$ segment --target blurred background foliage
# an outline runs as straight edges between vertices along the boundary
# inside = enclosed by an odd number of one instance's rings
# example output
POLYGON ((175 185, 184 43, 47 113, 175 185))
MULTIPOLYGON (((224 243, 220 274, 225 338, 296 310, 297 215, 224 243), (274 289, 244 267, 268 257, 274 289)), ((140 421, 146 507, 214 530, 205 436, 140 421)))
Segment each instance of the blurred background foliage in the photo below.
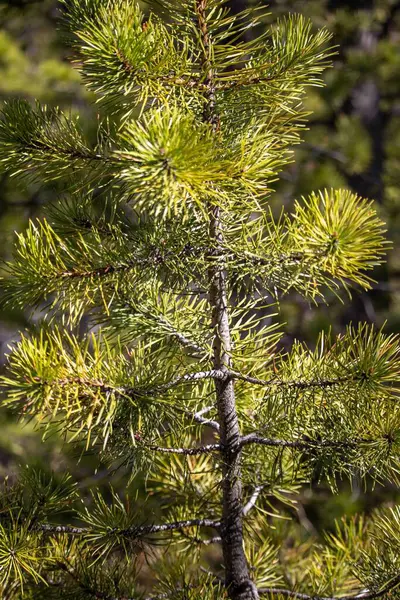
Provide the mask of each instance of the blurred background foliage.
MULTIPOLYGON (((282 301, 281 308, 287 323, 286 343, 288 347, 295 337, 313 344, 320 329, 340 331, 350 322, 367 321, 386 325, 387 331, 398 332, 400 327, 400 2, 393 0, 272 0, 268 3, 271 14, 263 25, 267 27, 283 14, 298 12, 312 19, 316 27, 327 26, 333 33, 338 50, 333 67, 325 75, 326 87, 308 93, 306 107, 311 113, 303 144, 295 149, 293 164, 282 174, 271 201, 274 210, 279 211, 282 205, 289 211, 295 198, 323 187, 347 187, 362 196, 376 200, 381 215, 388 225, 388 237, 394 242, 386 265, 375 272, 376 283, 368 294, 355 292, 352 299, 343 295, 342 302, 333 296, 329 305, 310 306, 299 297, 291 296, 282 301)), ((85 130, 95 136, 97 111, 91 96, 80 83, 80 75, 70 64, 71 52, 61 28, 57 0, 0 0, 0 102, 11 97, 20 97, 62 107, 80 115, 85 130)), ((108 473, 93 457, 62 445, 56 434, 50 435, 44 444, 31 423, 23 427, 4 411, 0 415, 0 477, 13 476, 21 465, 30 463, 57 474, 69 469, 82 488, 109 484, 108 473)), ((374 490, 361 490, 356 479, 350 488, 343 485, 339 494, 333 497, 323 484, 302 491, 295 515, 307 535, 317 535, 325 528, 332 528, 335 519, 373 508, 380 504, 400 499, 399 490, 383 486, 374 490)), ((62 186, 22 185, 12 178, 0 175, 0 260, 9 259, 15 231, 22 231, 30 218, 40 214, 44 205, 55 201, 62 191, 62 186)), ((8 345, 17 339, 18 331, 41 318, 39 313, 4 311, 0 312, 0 362, 4 363, 8 345)), ((251 0, 230 0, 231 8, 236 12, 260 2, 251 0)), ((126 480, 127 474, 119 471, 113 479, 114 487, 126 480)), ((151 0, 142 6, 157 9, 157 2, 151 0)), ((135 481, 135 487, 140 491, 140 482, 135 481)), ((151 501, 147 508, 155 510, 151 501)))

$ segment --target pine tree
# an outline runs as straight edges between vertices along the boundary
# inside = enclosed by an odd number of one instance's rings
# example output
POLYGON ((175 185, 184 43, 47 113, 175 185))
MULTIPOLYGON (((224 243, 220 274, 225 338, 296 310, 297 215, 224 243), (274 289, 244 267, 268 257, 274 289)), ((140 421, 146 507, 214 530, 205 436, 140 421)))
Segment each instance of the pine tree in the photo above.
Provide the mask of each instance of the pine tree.
POLYGON ((340 523, 321 540, 307 539, 293 518, 297 494, 304 484, 327 479, 334 492, 341 478, 362 478, 366 485, 399 480, 400 416, 398 401, 399 338, 363 324, 335 338, 324 332, 314 350, 298 342, 289 351, 283 350, 278 298, 294 290, 313 303, 331 289, 338 295, 372 285, 369 271, 382 262, 386 246, 385 229, 372 204, 344 190, 322 190, 296 202, 292 214, 275 215, 267 208, 276 178, 291 159, 291 148, 300 141, 306 118, 301 102, 308 85, 317 85, 331 55, 328 31, 315 32, 303 17, 291 15, 257 38, 246 42, 244 34, 264 17, 262 8, 231 15, 224 0, 183 0, 177 5, 164 0, 165 20, 153 15, 147 18, 131 0, 67 0, 64 9, 77 49, 77 64, 88 87, 97 93, 101 108, 97 146, 90 145, 77 118, 56 109, 16 100, 5 105, 0 126, 0 159, 4 169, 16 175, 48 182, 62 180, 66 191, 45 220, 31 222, 27 231, 17 237, 14 260, 6 265, 1 298, 11 305, 41 307, 46 318, 11 349, 7 372, 1 380, 4 404, 17 410, 23 420, 34 419, 48 433, 60 432, 69 444, 80 443, 110 464, 110 476, 121 467, 133 474, 124 496, 111 489, 107 498, 95 490, 88 499, 68 477, 50 479, 32 469, 24 469, 18 482, 5 482, 0 500, 0 577, 3 598, 137 599, 254 600, 261 598, 395 598, 400 586, 400 507, 340 523), (142 476, 146 482, 149 511, 134 494, 142 476))

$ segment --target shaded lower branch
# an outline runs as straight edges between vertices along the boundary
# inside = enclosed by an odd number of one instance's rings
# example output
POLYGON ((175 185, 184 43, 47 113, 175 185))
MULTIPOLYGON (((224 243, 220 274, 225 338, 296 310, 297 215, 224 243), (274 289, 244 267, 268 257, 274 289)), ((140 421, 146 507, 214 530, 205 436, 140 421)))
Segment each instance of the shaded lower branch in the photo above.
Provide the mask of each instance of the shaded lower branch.
POLYGON ((400 573, 398 576, 392 579, 383 587, 376 591, 366 590, 357 594, 337 597, 331 596, 326 597, 324 596, 313 595, 307 594, 285 589, 273 588, 263 588, 259 589, 259 594, 272 595, 278 595, 294 599, 295 600, 372 600, 383 597, 393 591, 400 586, 400 573))
POLYGON ((61 570, 68 574, 68 575, 76 584, 80 589, 88 594, 93 597, 99 600, 119 600, 119 599, 112 597, 107 594, 96 589, 84 582, 80 580, 76 574, 73 569, 69 568, 69 566, 65 563, 60 563, 59 566, 61 570))
MULTIPOLYGON (((400 574, 381 589, 375 591, 367 590, 352 595, 340 596, 325 596, 313 595, 292 590, 277 588, 259 588, 258 593, 262 595, 286 597, 295 600, 374 600, 380 598, 393 591, 400 585, 400 574)), ((96 598, 103 600, 135 600, 132 598, 120 598, 108 595, 103 592, 95 590, 79 580, 75 573, 65 565, 61 565, 61 569, 67 573, 79 586, 82 590, 86 591, 96 598)), ((179 587, 172 591, 149 596, 144 600, 167 600, 176 594, 188 590, 196 589, 200 585, 196 584, 189 584, 183 588, 179 587)), ((216 578, 215 584, 220 584, 220 579, 216 578)), ((48 581, 49 585, 55 585, 48 581)))

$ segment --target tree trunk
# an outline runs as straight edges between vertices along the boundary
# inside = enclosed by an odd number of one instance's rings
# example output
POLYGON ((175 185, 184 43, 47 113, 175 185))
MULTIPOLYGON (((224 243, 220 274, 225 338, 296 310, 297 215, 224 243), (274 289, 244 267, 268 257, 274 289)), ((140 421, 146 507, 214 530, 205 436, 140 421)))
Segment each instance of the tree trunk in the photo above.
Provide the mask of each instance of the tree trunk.
MULTIPOLYGON (((223 497, 221 534, 225 571, 225 581, 231 600, 259 600, 257 589, 251 580, 243 545, 243 508, 241 470, 240 466, 241 454, 239 447, 240 433, 235 402, 234 383, 228 374, 231 367, 231 338, 227 300, 227 291, 226 270, 222 254, 223 228, 221 217, 221 207, 209 204, 209 233, 213 251, 210 257, 211 265, 209 269, 209 299, 212 312, 212 326, 214 335, 213 358, 214 368, 228 373, 226 379, 215 382, 218 413, 219 417, 222 467, 222 489, 223 497)), ((211 49, 206 16, 207 0, 197 0, 197 16, 202 39, 204 80, 207 88, 204 107, 204 121, 210 123, 216 132, 219 127, 219 118, 215 110, 215 91, 211 49)))
MULTIPOLYGON (((215 385, 220 427, 220 440, 223 447, 222 454, 222 487, 223 495, 222 528, 221 535, 227 586, 232 600, 258 600, 257 590, 251 580, 243 546, 243 532, 242 513, 243 507, 239 444, 240 440, 240 433, 235 402, 234 383, 232 379, 227 376, 226 380, 217 380, 215 385)), ((226 274, 223 264, 219 261, 209 271, 210 284, 210 302, 212 309, 212 324, 214 332, 214 369, 229 371, 231 367, 231 339, 227 301, 226 274)), ((223 239, 220 211, 220 207, 211 207, 210 212, 210 238, 219 246, 223 239)))

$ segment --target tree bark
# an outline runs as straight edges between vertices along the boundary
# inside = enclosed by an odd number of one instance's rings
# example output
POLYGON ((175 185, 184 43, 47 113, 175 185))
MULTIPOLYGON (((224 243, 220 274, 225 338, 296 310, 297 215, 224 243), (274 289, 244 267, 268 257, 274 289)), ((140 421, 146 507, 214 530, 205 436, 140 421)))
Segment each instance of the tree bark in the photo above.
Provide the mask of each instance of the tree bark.
MULTIPOLYGON (((213 360, 214 368, 226 372, 226 378, 222 380, 215 380, 216 398, 219 418, 222 467, 222 486, 223 500, 221 533, 225 572, 225 583, 231 600, 259 600, 257 589, 251 580, 243 544, 243 505, 241 471, 240 432, 235 400, 234 383, 229 374, 231 367, 231 339, 227 295, 227 275, 222 253, 223 235, 223 225, 221 207, 209 203, 209 236, 215 252, 210 257, 211 265, 209 269, 209 299, 212 312, 212 328, 214 333, 213 360)), ((212 125, 215 132, 219 129, 219 119, 215 109, 214 73, 212 64, 206 14, 208 0, 197 0, 197 12, 204 54, 203 59, 203 69, 207 91, 205 95, 204 120, 212 125)))
MULTIPOLYGON (((251 580, 243 546, 243 504, 240 460, 241 454, 239 446, 240 440, 240 432, 235 402, 234 381, 227 375, 226 380, 215 380, 217 403, 220 427, 220 440, 222 447, 222 486, 223 498, 221 535, 227 586, 229 595, 232 600, 258 600, 258 593, 251 580)), ((210 304, 212 308, 212 324, 214 332, 213 363, 215 368, 225 371, 231 370, 231 338, 227 300, 227 284, 224 264, 218 261, 217 266, 210 268, 210 304)), ((222 242, 223 236, 220 207, 213 207, 210 211, 210 236, 218 246, 222 242)))

